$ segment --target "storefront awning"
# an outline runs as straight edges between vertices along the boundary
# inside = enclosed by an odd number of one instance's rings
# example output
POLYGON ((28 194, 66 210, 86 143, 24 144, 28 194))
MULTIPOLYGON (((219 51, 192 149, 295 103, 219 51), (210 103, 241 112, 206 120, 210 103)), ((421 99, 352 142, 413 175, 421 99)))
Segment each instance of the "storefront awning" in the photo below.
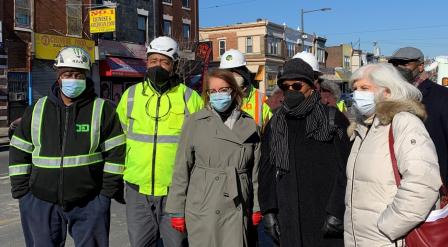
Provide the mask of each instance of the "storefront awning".
POLYGON ((136 78, 140 77, 144 77, 146 70, 146 64, 144 60, 140 59, 123 58, 113 57, 108 57, 104 60, 100 60, 100 75, 106 77, 132 77, 136 78))

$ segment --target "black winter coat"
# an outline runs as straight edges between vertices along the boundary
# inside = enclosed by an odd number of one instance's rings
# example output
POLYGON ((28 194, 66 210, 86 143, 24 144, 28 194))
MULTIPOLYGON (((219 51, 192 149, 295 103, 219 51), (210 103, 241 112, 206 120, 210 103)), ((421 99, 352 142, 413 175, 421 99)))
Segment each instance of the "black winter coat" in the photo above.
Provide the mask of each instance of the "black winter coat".
POLYGON ((277 212, 280 226, 280 246, 285 247, 316 247, 343 246, 343 239, 325 239, 321 230, 328 213, 342 220, 345 209, 344 201, 346 184, 345 168, 350 149, 349 141, 346 132, 348 121, 342 113, 336 110, 335 123, 345 133, 341 139, 336 134, 333 141, 327 142, 321 142, 305 137, 306 119, 287 118, 287 123, 289 136, 290 172, 276 179, 276 166, 270 159, 270 129, 276 126, 271 126, 271 122, 267 125, 262 143, 262 151, 259 179, 259 200, 262 213, 277 212))
POLYGON ((443 182, 446 184, 448 180, 448 88, 444 87, 429 80, 424 80, 418 87, 421 91, 423 95, 423 103, 425 106, 428 116, 427 120, 425 121, 425 125, 435 145, 438 157, 440 170, 443 182))
MULTIPOLYGON (((35 147, 32 142, 32 129, 31 125, 34 105, 26 109, 21 122, 15 132, 11 142, 9 166, 13 197, 20 198, 30 191, 38 198, 45 201, 57 204, 66 209, 76 206, 81 206, 100 194, 123 201, 123 185, 122 172, 124 167, 125 147, 124 137, 119 120, 114 108, 106 101, 103 107, 100 122, 100 134, 99 145, 92 153, 99 153, 103 161, 90 162, 75 166, 60 162, 57 166, 50 166, 36 165, 31 152, 35 147), (20 165, 31 164, 29 172, 11 174, 20 165), (104 166, 110 167, 110 173, 104 166)), ((65 162, 70 162, 67 157, 77 157, 88 154, 91 148, 92 112, 96 96, 93 90, 93 82, 88 80, 88 87, 84 93, 76 99, 72 105, 66 107, 60 97, 60 90, 56 83, 52 88, 52 92, 47 98, 42 115, 40 143, 41 147, 39 155, 45 157, 63 158, 65 162)))

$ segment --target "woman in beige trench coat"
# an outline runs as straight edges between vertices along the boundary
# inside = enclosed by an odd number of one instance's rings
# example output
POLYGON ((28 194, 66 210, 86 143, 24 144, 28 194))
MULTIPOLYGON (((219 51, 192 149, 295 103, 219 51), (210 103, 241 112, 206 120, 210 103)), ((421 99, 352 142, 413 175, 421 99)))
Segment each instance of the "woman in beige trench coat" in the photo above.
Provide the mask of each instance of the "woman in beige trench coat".
POLYGON ((249 246, 254 242, 250 240, 249 234, 252 224, 252 217, 260 215, 257 196, 258 180, 258 165, 260 153, 260 134, 255 122, 251 117, 240 109, 242 94, 231 73, 221 70, 214 70, 207 77, 204 96, 207 104, 206 108, 190 116, 184 124, 177 154, 175 168, 165 210, 172 215, 172 226, 181 232, 185 230, 184 223, 185 221, 189 244, 194 247, 243 246, 249 246))

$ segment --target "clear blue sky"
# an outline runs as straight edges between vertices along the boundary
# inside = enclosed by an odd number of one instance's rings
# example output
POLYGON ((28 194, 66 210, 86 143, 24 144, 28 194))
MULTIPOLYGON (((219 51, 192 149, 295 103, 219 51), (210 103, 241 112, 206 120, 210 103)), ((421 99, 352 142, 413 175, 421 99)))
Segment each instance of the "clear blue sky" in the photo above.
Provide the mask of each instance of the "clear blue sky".
POLYGON ((362 50, 373 51, 373 42, 377 41, 383 55, 389 55, 399 47, 408 46, 413 46, 421 49, 426 56, 448 55, 448 1, 444 0, 199 0, 200 27, 206 27, 233 24, 239 22, 251 22, 260 17, 281 24, 285 23, 291 27, 297 28, 300 24, 300 9, 310 10, 328 7, 333 9, 328 12, 318 12, 305 14, 305 32, 314 32, 319 35, 327 37, 327 46, 345 43, 356 43, 360 38, 362 50))

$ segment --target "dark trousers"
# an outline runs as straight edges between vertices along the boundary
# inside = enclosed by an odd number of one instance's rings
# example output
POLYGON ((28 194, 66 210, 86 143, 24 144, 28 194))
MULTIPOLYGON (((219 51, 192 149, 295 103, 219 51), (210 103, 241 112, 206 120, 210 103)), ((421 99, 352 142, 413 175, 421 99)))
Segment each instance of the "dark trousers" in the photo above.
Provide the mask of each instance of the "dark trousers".
POLYGON ((258 247, 275 247, 279 246, 275 244, 272 239, 264 230, 264 220, 262 220, 262 221, 258 226, 256 230, 257 230, 258 236, 258 247))
POLYGON ((145 195, 140 193, 127 184, 126 191, 126 210, 128 231, 131 247, 152 247, 161 246, 161 239, 164 247, 184 247, 188 246, 186 234, 182 234, 171 227, 170 216, 165 214, 164 210, 166 202, 166 197, 157 197, 145 195))
POLYGON ((26 242, 26 246, 41 247, 65 246, 67 231, 74 240, 75 246, 84 247, 84 246, 93 247, 104 247, 109 246, 110 208, 111 199, 101 195, 94 198, 82 207, 75 207, 68 211, 63 211, 61 207, 55 204, 44 201, 37 198, 30 192, 18 200, 20 209, 22 226, 26 242))

